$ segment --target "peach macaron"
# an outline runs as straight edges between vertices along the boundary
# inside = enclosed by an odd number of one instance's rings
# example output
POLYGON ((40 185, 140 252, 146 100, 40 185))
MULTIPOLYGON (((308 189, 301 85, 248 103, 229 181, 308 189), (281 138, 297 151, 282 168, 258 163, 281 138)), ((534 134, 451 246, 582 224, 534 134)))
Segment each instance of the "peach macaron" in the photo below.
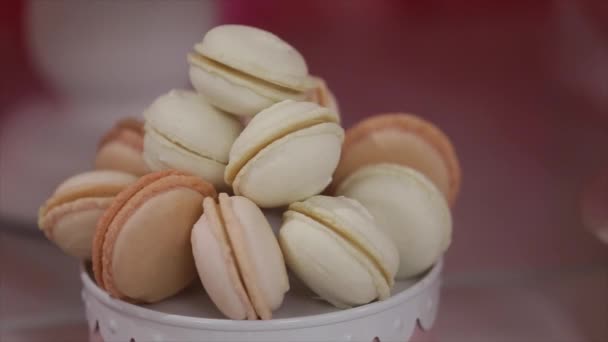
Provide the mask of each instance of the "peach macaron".
POLYGON ((376 115, 361 121, 346 131, 342 152, 341 159, 333 178, 333 189, 337 188, 342 181, 361 167, 372 164, 385 163, 391 163, 410 167, 420 172, 430 179, 445 196, 450 204, 454 203, 458 195, 461 183, 461 170, 459 161, 453 146, 448 136, 432 123, 417 116, 403 113, 389 113, 376 115))
POLYGON ((125 118, 117 122, 100 140, 97 151, 94 164, 96 169, 107 169, 118 170, 130 173, 139 176, 146 174, 149 170, 143 159, 143 147, 144 133, 143 122, 132 118, 125 118))
POLYGON ((254 320, 259 318, 267 320, 272 318, 272 312, 281 306, 285 293, 290 289, 284 258, 277 240, 268 221, 262 211, 250 200, 245 197, 228 195, 222 192, 219 196, 219 203, 209 196, 203 201, 204 213, 194 226, 191 237, 192 249, 199 276, 207 293, 220 311, 229 318, 237 320, 244 319, 254 320))
POLYGON ((54 243, 68 255, 87 260, 91 257, 91 244, 97 221, 116 195, 130 184, 138 180, 135 176, 123 172, 111 170, 99 170, 80 173, 68 178, 59 185, 51 196, 40 208, 38 218, 39 227, 50 241, 54 243))
POLYGON ((217 197, 215 189, 212 185, 199 177, 175 170, 166 170, 147 174, 118 194, 98 222, 93 243, 92 260, 95 281, 113 297, 133 302, 153 303, 172 296, 190 284, 196 275, 190 240, 190 233, 195 222, 201 216, 203 209, 202 204, 205 197, 217 197))

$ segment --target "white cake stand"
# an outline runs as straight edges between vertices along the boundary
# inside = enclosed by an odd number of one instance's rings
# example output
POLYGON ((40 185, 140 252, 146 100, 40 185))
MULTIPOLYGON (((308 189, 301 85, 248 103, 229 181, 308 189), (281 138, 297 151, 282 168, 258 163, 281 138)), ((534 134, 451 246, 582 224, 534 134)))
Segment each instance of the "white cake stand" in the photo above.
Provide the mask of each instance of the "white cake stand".
POLYGON ((82 266, 81 277, 83 284, 82 297, 85 304, 87 320, 92 333, 98 333, 105 342, 121 341, 126 342, 161 341, 191 341, 275 342, 300 341, 304 342, 325 341, 395 341, 404 342, 409 340, 418 325, 424 330, 430 329, 435 319, 439 303, 442 262, 440 261, 428 272, 414 281, 400 281, 396 283, 392 296, 386 300, 346 310, 339 310, 319 300, 292 277, 291 287, 281 308, 273 313, 273 319, 266 321, 236 321, 224 319, 200 286, 193 286, 177 296, 153 305, 135 305, 112 298, 95 284, 87 267, 82 266))

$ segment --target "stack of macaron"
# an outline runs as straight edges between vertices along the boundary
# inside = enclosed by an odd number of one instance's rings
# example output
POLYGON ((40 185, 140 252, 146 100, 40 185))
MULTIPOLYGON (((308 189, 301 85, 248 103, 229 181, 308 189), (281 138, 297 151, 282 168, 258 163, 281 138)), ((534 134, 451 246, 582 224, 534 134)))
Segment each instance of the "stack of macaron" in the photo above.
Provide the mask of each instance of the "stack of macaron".
POLYGON ((290 277, 296 277, 325 302, 343 309, 389 298, 395 281, 419 276, 439 260, 450 244, 452 231, 451 209, 460 187, 460 166, 449 139, 433 124, 408 114, 382 114, 363 121, 345 131, 341 124, 337 101, 322 78, 310 74, 304 58, 296 49, 272 33, 248 26, 224 25, 211 29, 188 56, 193 90, 173 89, 157 98, 143 112, 143 120, 122 119, 101 140, 94 160, 95 169, 64 180, 39 211, 39 225, 48 238, 68 254, 90 262, 97 285, 117 299, 137 303, 156 303, 176 295, 197 280, 216 306, 229 319, 271 319, 273 311, 279 308, 290 288, 290 277), (278 232, 273 231, 266 214, 282 210, 283 220, 278 232))

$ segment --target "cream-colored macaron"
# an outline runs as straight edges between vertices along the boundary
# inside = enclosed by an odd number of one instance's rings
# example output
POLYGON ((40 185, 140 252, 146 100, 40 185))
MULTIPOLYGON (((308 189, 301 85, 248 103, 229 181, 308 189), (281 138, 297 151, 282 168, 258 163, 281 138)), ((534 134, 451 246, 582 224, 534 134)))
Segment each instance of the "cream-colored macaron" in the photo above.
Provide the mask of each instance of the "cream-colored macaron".
POLYGON ((103 136, 99 143, 94 164, 96 169, 106 169, 124 171, 139 176, 146 174, 149 170, 143 159, 143 143, 144 135, 143 122, 132 118, 127 118, 119 121, 103 136))
POLYGON ((431 267, 443 254, 451 244, 452 222, 450 209, 445 198, 435 185, 423 174, 411 168, 393 164, 374 164, 358 170, 341 183, 336 193, 357 200, 371 212, 380 228, 388 234, 398 247, 400 256, 400 266, 396 278, 407 278, 417 275, 431 267))
POLYGON ((386 234, 377 227, 373 218, 365 208, 356 201, 345 197, 331 197, 318 195, 304 201, 291 204, 284 215, 284 221, 279 233, 279 240, 289 269, 295 274, 312 290, 322 298, 337 307, 344 308, 365 304, 378 299, 382 300, 389 297, 399 265, 399 255, 396 247, 386 234))
POLYGON ((220 25, 207 32, 202 41, 194 46, 194 51, 188 55, 190 80, 194 88, 202 94, 215 106, 231 113, 242 116, 251 116, 277 102, 287 99, 303 99, 307 90, 313 87, 313 82, 309 77, 306 62, 300 53, 290 45, 272 33, 253 27, 241 25, 220 25))
POLYGON ((330 183, 339 159, 344 134, 342 129, 337 123, 337 115, 328 109, 311 102, 299 102, 286 100, 264 110, 254 117, 235 141, 230 151, 228 164, 225 171, 225 181, 233 187, 235 194, 247 197, 262 207, 277 207, 301 200, 321 192, 330 183))
POLYGON ((166 169, 178 169, 197 175, 210 182, 219 188, 226 188, 223 177, 225 167, 228 162, 230 148, 242 129, 240 122, 234 117, 218 110, 207 103, 203 97, 193 91, 181 90, 173 90, 160 97, 144 112, 145 122, 144 151, 144 159, 151 170, 156 171, 166 169))
POLYGON ((118 194, 98 221, 93 242, 92 263, 96 283, 113 297, 133 302, 154 303, 178 293, 195 279, 196 273, 190 241, 191 228, 203 212, 202 203, 205 197, 217 197, 216 192, 212 185, 199 177, 175 170, 166 170, 147 174, 118 194))
POLYGON ((78 258, 87 259, 91 258, 91 246, 96 225, 99 218, 112 201, 114 196, 137 179, 134 175, 114 170, 100 170, 81 173, 67 179, 58 186, 52 195, 39 210, 38 224, 49 240, 56 244, 67 254, 78 258))
POLYGON ((283 301, 284 295, 290 288, 284 260, 279 245, 270 225, 260 208, 246 198, 238 196, 230 197, 223 192, 219 197, 219 206, 213 198, 206 198, 203 203, 204 212, 192 230, 191 239, 193 254, 201 281, 207 293, 222 313, 232 319, 271 319, 273 311, 280 307, 283 301))
POLYGON ((461 183, 461 170, 459 160, 452 144, 448 136, 432 123, 424 119, 414 115, 402 113, 387 113, 372 116, 360 122, 346 130, 344 144, 340 162, 334 176, 334 182, 332 186, 333 190, 347 177, 361 167, 372 164, 385 163, 393 163, 411 167, 425 174, 444 194, 450 204, 454 204, 458 195, 461 183))

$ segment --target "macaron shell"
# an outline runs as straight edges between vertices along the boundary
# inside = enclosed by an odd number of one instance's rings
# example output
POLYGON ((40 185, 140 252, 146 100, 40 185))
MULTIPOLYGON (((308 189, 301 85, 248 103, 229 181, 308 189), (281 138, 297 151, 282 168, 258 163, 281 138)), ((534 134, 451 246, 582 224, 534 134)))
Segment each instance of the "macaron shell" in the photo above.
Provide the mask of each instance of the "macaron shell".
POLYGON ((289 205, 289 210, 301 213, 317 221, 324 223, 326 227, 342 237, 366 255, 378 269, 390 287, 394 285, 394 278, 399 266, 399 253, 393 242, 377 227, 371 214, 357 201, 344 197, 332 197, 319 195, 311 197, 301 202, 296 202, 289 205))
POLYGON ((38 215, 38 224, 41 229, 47 229, 46 217, 49 211, 56 207, 84 198, 109 197, 114 196, 130 184, 137 180, 135 176, 124 172, 109 170, 97 170, 78 174, 71 177, 62 182, 56 189, 51 197, 40 207, 38 215))
POLYGON ((122 140, 131 144, 136 148, 139 146, 141 149, 141 136, 142 138, 144 133, 143 126, 143 122, 138 119, 132 118, 125 118, 116 122, 112 128, 101 138, 98 144, 98 148, 100 148, 104 145, 109 142, 118 140, 122 140), (136 143, 139 141, 139 144, 136 143))
POLYGON ((258 153, 241 168, 232 185, 236 195, 242 195, 249 198, 261 207, 277 207, 295 202, 319 193, 331 182, 331 176, 339 160, 343 131, 341 127, 333 123, 323 123, 291 133, 273 142, 258 153))
POLYGON ((176 170, 168 170, 145 175, 118 194, 98 222, 93 244, 92 261, 96 282, 114 296, 125 300, 140 301, 153 301, 178 291, 185 285, 186 279, 195 275, 190 244, 190 230, 202 211, 202 197, 216 196, 215 190, 210 184, 199 178, 176 170), (118 259, 133 258, 136 262, 126 261, 114 262, 114 250, 120 255, 118 259), (121 292, 120 286, 126 286, 126 292, 138 294, 138 298, 129 297, 121 292), (164 276, 166 279, 157 283, 144 279, 164 276), (117 286, 115 283, 113 267, 118 263, 117 286), (132 238, 138 238, 137 243, 128 244, 132 238), (137 290, 137 283, 144 289, 137 290), (123 267, 136 269, 125 271, 123 267), (127 279, 135 275, 137 279, 127 279), (143 263, 145 267, 138 267, 143 263))
POLYGON ((193 153, 168 140, 152 131, 149 131, 144 138, 144 145, 145 147, 143 157, 150 170, 157 171, 172 169, 177 169, 185 171, 198 176, 208 181, 218 188, 224 188, 228 186, 224 181, 225 164, 219 162, 193 153))
MULTIPOLYGON (((186 286, 194 279, 195 271, 190 242, 190 235, 192 227, 202 212, 203 195, 196 191, 184 188, 175 188, 152 196, 143 202, 139 208, 123 207, 124 217, 120 211, 114 221, 117 227, 121 227, 112 248, 104 258, 108 263, 103 270, 109 292, 119 298, 127 297, 141 302, 155 302, 175 294, 186 286)), ((114 227, 110 226, 110 233, 114 227)))
POLYGON ((289 100, 285 100, 270 107, 264 110, 251 119, 246 127, 236 140, 231 148, 229 156, 229 162, 226 168, 225 182, 231 183, 241 168, 262 149, 277 140, 292 132, 326 122, 337 122, 337 118, 329 110, 311 102, 298 102, 289 100))
POLYGON ((341 160, 334 176, 336 187, 348 176, 362 166, 378 163, 394 163, 411 167, 423 173, 432 180, 445 195, 449 202, 453 204, 458 194, 461 180, 461 172, 459 162, 449 138, 438 128, 431 123, 413 115, 397 113, 372 116, 347 130, 341 160))
MULTIPOLYGON (((194 53, 187 55, 190 65, 200 71, 216 77, 220 77, 234 87, 241 87, 249 90, 260 96, 267 98, 275 102, 281 101, 287 99, 302 99, 306 94, 302 91, 294 90, 268 82, 222 64, 199 54, 194 53)), ((233 100, 240 100, 235 98, 233 100)))
POLYGON ((336 193, 355 199, 364 205, 376 219, 379 227, 386 232, 395 243, 399 250, 400 260, 397 278, 402 279, 417 275, 432 266, 447 249, 451 241, 452 223, 450 210, 445 199, 433 183, 420 173, 413 169, 391 164, 378 164, 360 169, 344 181, 336 193))
POLYGON ((301 54, 290 45, 272 33, 254 27, 239 25, 221 25, 209 30, 204 37, 202 42, 195 45, 195 50, 200 53, 217 61, 249 74, 268 81, 294 89, 302 89, 306 87, 306 77, 309 72, 305 61, 301 54))
POLYGON ((137 175, 143 175, 149 172, 149 170, 142 157, 143 143, 143 135, 141 138, 142 150, 133 148, 130 144, 126 144, 121 141, 115 141, 109 142, 100 148, 97 153, 94 163, 95 169, 105 169, 118 170, 137 175))
POLYGON ((209 72, 196 66, 190 66, 189 73, 190 80, 194 88, 211 104, 229 113, 241 116, 252 116, 275 103, 275 101, 259 94, 247 87, 233 83, 220 75, 209 72))
POLYGON ((220 194, 219 198, 221 210, 224 218, 226 227, 237 262, 239 266, 240 273, 256 312, 260 318, 266 320, 272 318, 272 311, 280 306, 284 297, 284 293, 290 289, 284 260, 279 245, 269 224, 262 211, 249 199, 239 196, 229 197, 225 194, 220 194))
POLYGON ((50 210, 42 221, 41 226, 46 236, 63 250, 66 254, 85 260, 91 258, 91 247, 97 221, 112 201, 111 197, 103 198, 84 198, 57 206, 50 210))
POLYGON ((388 287, 383 277, 368 260, 368 258, 354 248, 341 237, 318 222, 296 212, 289 211, 285 213, 284 222, 279 232, 279 241, 287 263, 290 269, 314 292, 338 308, 347 308, 368 303, 379 297, 378 285, 384 283, 383 297, 388 296, 388 287))
POLYGON ((116 125, 108 132, 101 138, 98 144, 98 149, 109 143, 119 141, 125 144, 130 146, 135 149, 141 151, 143 147, 142 144, 143 134, 144 136, 143 122, 137 120, 133 120, 133 123, 127 126, 123 126, 120 122, 116 125), (135 127, 129 127, 132 125, 138 125, 135 127))
POLYGON ((158 180, 171 175, 182 175, 185 173, 175 170, 165 170, 167 171, 154 172, 143 176, 138 180, 125 188, 119 193, 115 197, 110 205, 99 219, 95 231, 92 249, 92 259, 91 257, 93 271, 96 283, 101 287, 107 289, 103 279, 102 257, 104 244, 109 227, 112 221, 118 212, 125 204, 131 198, 145 187, 153 183, 158 180))
MULTIPOLYGON (((192 91, 174 89, 154 101, 144 113, 146 135, 152 130, 166 139, 195 154, 223 163, 228 163, 228 154, 234 141, 242 130, 242 126, 236 118, 213 107, 200 95, 192 91)), ((146 147, 144 142, 144 151, 146 147)))
POLYGON ((140 122, 141 128, 137 130, 133 130, 125 128, 115 128, 111 131, 107 135, 103 137, 98 145, 98 150, 102 148, 106 145, 110 143, 120 142, 120 143, 128 146, 137 151, 143 151, 143 138, 144 132, 143 127, 143 123, 140 122))
POLYGON ((191 240, 194 258, 199 277, 208 295, 222 313, 231 319, 239 320, 246 319, 255 320, 257 316, 240 277, 236 262, 221 215, 215 201, 211 198, 206 198, 203 203, 204 213, 196 223, 192 231, 191 240))
POLYGON ((124 172, 113 170, 94 170, 80 173, 67 179, 58 185, 53 195, 63 195, 69 193, 84 191, 101 187, 105 188, 118 189, 117 193, 123 188, 137 180, 137 177, 124 172))
POLYGON ((335 177, 337 183, 342 180, 350 173, 358 169, 363 166, 375 163, 391 162, 412 167, 424 173, 437 184, 437 186, 446 196, 450 196, 450 176, 442 157, 432 146, 415 134, 393 130, 386 130, 370 133, 369 137, 357 144, 353 144, 341 160, 340 166, 336 172, 335 177))

